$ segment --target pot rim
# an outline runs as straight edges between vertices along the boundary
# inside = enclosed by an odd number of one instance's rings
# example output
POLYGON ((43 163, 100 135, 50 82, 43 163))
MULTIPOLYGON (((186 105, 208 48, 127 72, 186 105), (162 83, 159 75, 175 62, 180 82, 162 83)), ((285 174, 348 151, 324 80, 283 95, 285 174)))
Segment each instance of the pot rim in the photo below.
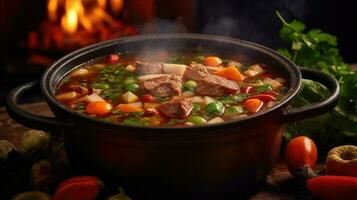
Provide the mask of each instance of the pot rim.
POLYGON ((56 106, 69 115, 86 119, 95 124, 100 125, 104 125, 108 128, 114 129, 123 128, 139 130, 155 130, 164 131, 181 129, 189 131, 190 130, 219 128, 225 126, 242 126, 242 124, 247 124, 254 120, 259 119, 269 114, 282 108, 292 100, 297 94, 300 89, 302 76, 298 67, 290 60, 276 51, 262 45, 244 40, 214 35, 201 34, 183 33, 171 33, 167 34, 153 34, 134 36, 124 37, 117 39, 110 40, 94 44, 75 51, 64 56, 52 64, 42 75, 40 84, 42 92, 50 104, 56 106), (71 61, 90 52, 99 51, 108 47, 122 43, 137 42, 151 39, 192 39, 203 40, 236 44, 268 54, 282 64, 288 71, 290 78, 290 86, 285 98, 275 105, 267 109, 240 119, 214 124, 199 125, 176 127, 164 127, 144 126, 126 125, 113 123, 105 121, 92 117, 78 113, 70 109, 56 100, 54 94, 49 89, 56 86, 50 85, 51 81, 61 68, 71 61))

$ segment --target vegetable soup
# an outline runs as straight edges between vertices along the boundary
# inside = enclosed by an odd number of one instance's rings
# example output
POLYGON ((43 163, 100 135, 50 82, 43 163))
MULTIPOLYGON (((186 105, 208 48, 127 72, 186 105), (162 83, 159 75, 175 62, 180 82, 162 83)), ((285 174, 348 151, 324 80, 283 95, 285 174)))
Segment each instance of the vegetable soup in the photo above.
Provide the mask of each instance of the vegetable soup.
POLYGON ((151 56, 156 59, 134 57, 123 54, 113 54, 76 68, 66 75, 57 87, 56 94, 57 100, 77 112, 114 123, 129 125, 174 127, 211 124, 240 119, 269 108, 277 103, 287 92, 287 80, 270 66, 259 64, 246 65, 238 60, 203 54, 203 55, 170 53, 160 51, 151 56))

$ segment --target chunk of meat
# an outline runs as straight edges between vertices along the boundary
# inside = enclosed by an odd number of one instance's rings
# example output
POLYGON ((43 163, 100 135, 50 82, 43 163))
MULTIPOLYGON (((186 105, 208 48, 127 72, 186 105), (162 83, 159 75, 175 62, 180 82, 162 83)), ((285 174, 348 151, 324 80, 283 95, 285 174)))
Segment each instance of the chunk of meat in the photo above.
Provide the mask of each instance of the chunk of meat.
POLYGON ((193 64, 187 69, 183 77, 187 80, 195 80, 198 84, 198 85, 195 91, 199 94, 201 95, 214 96, 221 96, 228 93, 228 94, 231 93, 239 91, 239 87, 237 83, 220 76, 214 75, 209 73, 205 66, 200 64, 193 64))
POLYGON ((209 75, 213 75, 211 74, 210 74, 205 66, 201 64, 191 64, 191 66, 187 67, 186 72, 185 70, 184 78, 188 80, 193 80, 197 81, 202 80, 205 76, 209 75))
POLYGON ((182 80, 181 76, 170 74, 171 75, 166 75, 155 78, 149 79, 145 81, 142 83, 142 87, 146 90, 147 90, 152 94, 156 96, 165 97, 169 96, 180 95, 182 91, 182 80))
POLYGON ((161 63, 148 63, 144 62, 136 61, 136 71, 137 75, 155 74, 161 74, 162 72, 162 67, 161 63))
POLYGON ((161 113, 168 117, 173 118, 183 118, 188 116, 192 110, 193 109, 193 105, 191 99, 182 97, 176 97, 164 103, 159 106, 158 109, 161 113))

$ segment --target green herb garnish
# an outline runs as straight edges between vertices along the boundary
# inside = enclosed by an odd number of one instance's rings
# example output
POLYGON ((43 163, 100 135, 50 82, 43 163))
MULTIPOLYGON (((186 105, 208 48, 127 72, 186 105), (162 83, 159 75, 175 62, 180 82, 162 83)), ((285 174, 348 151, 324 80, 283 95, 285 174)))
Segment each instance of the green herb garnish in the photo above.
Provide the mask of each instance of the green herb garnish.
MULTIPOLYGON (((300 21, 295 20, 288 22, 277 12, 276 14, 282 23, 282 27, 280 31, 280 37, 290 45, 290 48, 280 49, 278 51, 290 59, 298 65, 316 69, 326 73, 337 79, 340 83, 341 91, 340 98, 338 104, 333 111, 315 118, 304 120, 289 124, 285 136, 287 140, 295 135, 306 134, 314 140, 320 148, 320 152, 325 152, 334 146, 345 143, 357 143, 357 73, 353 72, 350 66, 344 62, 337 47, 337 40, 335 36, 325 33, 318 29, 307 30, 304 24, 300 21)), ((293 107, 299 107, 309 105, 325 99, 329 94, 328 90, 316 82, 304 80, 302 89, 299 94, 295 99, 293 103, 293 107)))

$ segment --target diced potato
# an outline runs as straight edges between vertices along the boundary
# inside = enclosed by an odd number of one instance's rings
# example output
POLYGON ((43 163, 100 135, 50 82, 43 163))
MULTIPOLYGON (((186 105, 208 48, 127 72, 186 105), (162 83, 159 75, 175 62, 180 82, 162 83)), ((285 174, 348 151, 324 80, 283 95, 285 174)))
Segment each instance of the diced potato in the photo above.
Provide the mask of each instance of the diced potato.
POLYGON ((145 109, 150 108, 156 108, 161 105, 158 103, 144 103, 144 107, 145 109))
POLYGON ((252 65, 248 67, 248 69, 243 72, 246 76, 251 77, 255 76, 265 71, 257 64, 253 65, 252 65))
POLYGON ((131 65, 127 65, 125 69, 132 72, 135 71, 135 67, 131 65))
POLYGON ((137 102, 139 99, 136 95, 129 91, 127 92, 126 93, 122 95, 123 100, 127 103, 130 103, 137 102))
POLYGON ((72 72, 70 74, 71 77, 75 77, 84 76, 88 74, 90 72, 86 69, 82 68, 75 70, 72 72))
POLYGON ((84 101, 88 103, 99 101, 105 101, 104 99, 97 94, 95 93, 90 94, 92 95, 87 95, 77 101, 84 101))
POLYGON ((267 77, 263 79, 263 82, 266 84, 268 84, 272 86, 273 90, 276 90, 282 87, 282 84, 279 82, 273 79, 267 77))
POLYGON ((163 76, 167 76, 167 74, 147 74, 149 75, 145 75, 139 76, 137 77, 140 82, 143 82, 150 79, 157 78, 163 76))
POLYGON ((205 101, 203 97, 199 96, 195 96, 191 98, 193 104, 194 103, 205 103, 205 101))
POLYGON ((204 96, 204 103, 207 104, 214 102, 215 102, 217 101, 213 98, 208 96, 204 96))
POLYGON ((224 120, 223 119, 219 117, 216 117, 212 119, 207 122, 207 124, 211 124, 224 122, 224 120))
POLYGON ((191 91, 184 91, 182 94, 183 97, 191 97, 195 95, 195 93, 191 91))
POLYGON ((183 76, 186 70, 186 67, 188 66, 181 64, 174 64, 164 63, 162 64, 164 73, 169 74, 174 74, 178 75, 183 76))
POLYGON ((127 104, 130 105, 138 107, 143 107, 143 103, 139 101, 140 102, 131 103, 127 104))
POLYGON ((67 92, 56 95, 56 99, 61 101, 65 101, 74 100, 78 95, 78 93, 74 91, 70 92, 67 92))

